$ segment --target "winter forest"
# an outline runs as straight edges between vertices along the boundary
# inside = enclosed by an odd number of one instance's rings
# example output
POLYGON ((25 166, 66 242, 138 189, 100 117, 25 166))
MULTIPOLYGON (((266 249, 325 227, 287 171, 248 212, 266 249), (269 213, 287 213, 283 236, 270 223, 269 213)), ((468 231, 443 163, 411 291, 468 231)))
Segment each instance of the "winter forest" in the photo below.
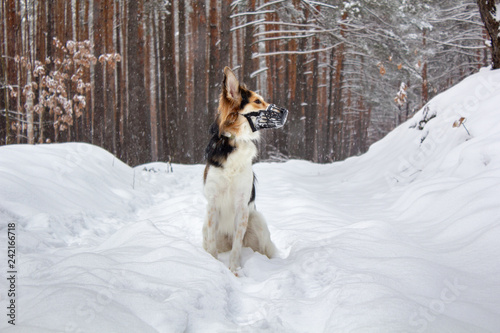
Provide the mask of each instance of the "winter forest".
POLYGON ((249 88, 258 92, 268 101, 290 110, 288 123, 281 131, 266 131, 260 144, 260 158, 265 161, 298 158, 319 162, 337 161, 365 152, 369 146, 411 116, 431 98, 490 63, 489 40, 475 0, 316 0, 177 0, 100 0, 2 0, 0 10, 1 21, 0 102, 0 144, 66 142, 71 141, 86 142, 101 146, 131 165, 154 161, 170 161, 178 163, 201 163, 208 138, 208 128, 216 113, 223 68, 228 65, 249 88))

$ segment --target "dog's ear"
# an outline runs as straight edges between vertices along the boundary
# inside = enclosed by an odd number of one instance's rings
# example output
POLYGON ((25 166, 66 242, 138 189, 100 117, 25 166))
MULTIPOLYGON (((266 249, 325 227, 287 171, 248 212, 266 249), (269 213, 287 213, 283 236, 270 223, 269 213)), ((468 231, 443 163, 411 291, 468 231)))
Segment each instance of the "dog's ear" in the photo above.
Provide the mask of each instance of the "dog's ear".
POLYGON ((241 97, 240 88, 239 82, 235 75, 227 65, 224 69, 224 73, 223 92, 229 100, 236 104, 237 104, 241 101, 241 97))

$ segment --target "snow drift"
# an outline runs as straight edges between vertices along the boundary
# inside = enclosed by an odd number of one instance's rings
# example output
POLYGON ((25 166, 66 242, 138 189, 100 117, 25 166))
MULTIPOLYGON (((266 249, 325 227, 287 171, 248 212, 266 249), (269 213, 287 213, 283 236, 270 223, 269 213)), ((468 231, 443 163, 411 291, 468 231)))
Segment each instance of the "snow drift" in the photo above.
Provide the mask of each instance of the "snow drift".
MULTIPOLYGON (((166 164, 157 163, 131 168, 98 147, 81 144, 0 147, 0 243, 6 244, 8 223, 16 223, 18 271, 16 328, 8 324, 5 318, 0 322, 2 332, 353 332, 493 332, 500 328, 500 241, 500 71, 482 71, 435 98, 412 118, 370 148, 365 155, 330 165, 320 165, 294 160, 283 164, 259 163, 254 167, 259 180, 256 205, 267 218, 273 240, 281 253, 272 260, 244 248, 240 278, 236 278, 227 268, 228 253, 215 260, 201 248, 201 233, 205 202, 202 193, 202 166, 174 165, 172 174, 166 164)), ((7 280, 0 280, 2 308, 6 309, 7 280)))

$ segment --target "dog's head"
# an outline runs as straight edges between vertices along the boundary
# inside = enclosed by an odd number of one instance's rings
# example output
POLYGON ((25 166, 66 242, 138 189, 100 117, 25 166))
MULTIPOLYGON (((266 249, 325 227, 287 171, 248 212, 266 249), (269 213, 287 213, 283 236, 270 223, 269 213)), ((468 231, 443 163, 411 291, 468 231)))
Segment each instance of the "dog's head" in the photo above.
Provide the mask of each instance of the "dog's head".
POLYGON ((224 76, 220 98, 218 112, 217 123, 219 127, 219 133, 223 135, 240 138, 241 139, 255 140, 259 138, 259 133, 252 128, 245 115, 253 113, 268 108, 269 104, 258 94, 246 88, 246 86, 241 84, 229 67, 224 67, 224 76))

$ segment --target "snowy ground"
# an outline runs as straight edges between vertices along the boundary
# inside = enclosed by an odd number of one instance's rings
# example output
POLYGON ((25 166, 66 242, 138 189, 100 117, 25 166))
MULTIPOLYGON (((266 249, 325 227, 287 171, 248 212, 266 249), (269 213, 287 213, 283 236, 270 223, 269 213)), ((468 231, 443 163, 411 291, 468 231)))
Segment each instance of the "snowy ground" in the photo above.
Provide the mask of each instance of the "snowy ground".
POLYGON ((222 254, 218 262, 202 249, 201 238, 205 201, 202 195, 202 166, 173 165, 173 173, 168 173, 166 164, 154 163, 132 169, 98 147, 82 144, 0 147, 0 234, 2 271, 7 275, 7 224, 16 224, 16 328, 8 323, 8 279, 0 279, 1 332, 475 332, 499 332, 500 324, 500 72, 483 71, 429 102, 429 106, 374 146, 363 156, 327 166, 292 160, 283 164, 261 163, 254 166, 258 178, 257 207, 266 217, 280 256, 271 260, 246 248, 243 252, 241 277, 237 278, 227 268, 228 254, 222 254), (466 117, 465 127, 451 125, 461 117, 466 117))

